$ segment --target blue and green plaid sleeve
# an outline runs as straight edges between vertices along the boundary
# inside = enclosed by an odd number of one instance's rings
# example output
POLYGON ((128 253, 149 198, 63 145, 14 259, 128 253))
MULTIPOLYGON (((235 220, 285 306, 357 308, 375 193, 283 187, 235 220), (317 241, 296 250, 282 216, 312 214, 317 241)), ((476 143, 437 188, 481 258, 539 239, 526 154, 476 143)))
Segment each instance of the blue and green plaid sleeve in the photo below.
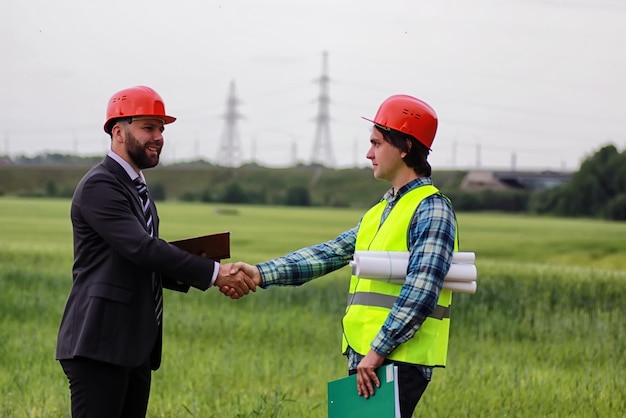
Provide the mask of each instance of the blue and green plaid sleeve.
POLYGON ((332 240, 319 244, 297 250, 281 257, 257 264, 262 278, 262 288, 276 285, 287 286, 297 286, 336 270, 348 264, 352 258, 355 248, 356 237, 358 226, 344 232, 332 240))

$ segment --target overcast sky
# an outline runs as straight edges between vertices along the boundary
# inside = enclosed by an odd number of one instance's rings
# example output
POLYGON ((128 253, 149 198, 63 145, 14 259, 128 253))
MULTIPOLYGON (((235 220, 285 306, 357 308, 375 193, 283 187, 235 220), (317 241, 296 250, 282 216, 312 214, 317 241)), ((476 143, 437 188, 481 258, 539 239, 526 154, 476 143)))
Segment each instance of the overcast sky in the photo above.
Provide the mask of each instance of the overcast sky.
POLYGON ((358 0, 106 0, 26 0, 6 2, 0 15, 0 154, 33 155, 44 151, 104 156, 111 142, 102 129, 107 101, 114 92, 135 85, 150 85, 162 95, 168 112, 179 119, 167 127, 163 163, 201 158, 215 162, 226 131, 224 116, 230 81, 234 81, 242 119, 236 124, 242 159, 276 167, 291 165, 295 161, 310 162, 313 150, 323 51, 328 51, 331 151, 337 166, 369 165, 365 157, 371 125, 360 116, 373 117, 379 104, 391 94, 412 94, 430 103, 438 113, 440 123, 430 160, 434 168, 465 167, 576 170, 583 159, 610 142, 622 150, 626 143, 626 0, 390 0, 386 1, 358 0))

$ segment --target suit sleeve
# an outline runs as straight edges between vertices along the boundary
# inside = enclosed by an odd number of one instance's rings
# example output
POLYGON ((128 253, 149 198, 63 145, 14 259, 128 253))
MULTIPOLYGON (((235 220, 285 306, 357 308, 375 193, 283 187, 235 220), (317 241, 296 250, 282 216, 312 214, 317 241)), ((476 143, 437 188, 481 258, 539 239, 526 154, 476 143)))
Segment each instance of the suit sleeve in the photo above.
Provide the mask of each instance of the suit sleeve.
POLYGON ((106 173, 100 173, 94 175, 85 182, 78 197, 77 203, 83 217, 91 229, 96 233, 115 251, 141 268, 161 274, 164 279, 164 287, 186 292, 190 285, 203 291, 209 287, 215 267, 215 261, 191 254, 155 237, 151 237, 142 225, 139 202, 131 190, 115 177, 106 173), (184 283, 181 287, 167 278, 174 278, 184 283))

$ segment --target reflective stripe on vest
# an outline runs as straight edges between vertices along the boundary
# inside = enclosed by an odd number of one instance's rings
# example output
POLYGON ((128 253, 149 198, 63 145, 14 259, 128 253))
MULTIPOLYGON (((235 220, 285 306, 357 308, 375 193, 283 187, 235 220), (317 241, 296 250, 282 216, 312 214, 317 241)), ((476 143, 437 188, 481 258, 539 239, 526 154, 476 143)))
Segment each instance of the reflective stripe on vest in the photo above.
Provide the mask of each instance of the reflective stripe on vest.
MULTIPOLYGON (((360 354, 365 355, 370 350, 370 345, 386 320, 402 288, 402 284, 397 284, 359 278, 353 275, 350 282, 349 300, 345 315, 342 322, 344 331, 342 345, 344 354, 348 346, 360 354)), ((355 250, 364 251, 408 251, 407 237, 410 224, 416 209, 424 199, 439 192, 433 185, 424 185, 411 190, 397 201, 382 226, 380 222, 386 204, 384 200, 370 209, 362 218, 357 235, 355 250)), ((447 355, 452 291, 441 289, 436 310, 425 320, 412 338, 396 347, 387 357, 387 359, 430 366, 445 366, 447 355)), ((455 238, 455 251, 458 251, 458 243, 455 238)))
MULTIPOLYGON (((392 309, 397 297, 393 296, 367 292, 358 292, 354 293, 349 293, 348 305, 360 305, 392 309)), ((437 305, 436 309, 428 316, 440 320, 446 318, 450 318, 450 313, 451 309, 450 306, 445 306, 437 305)))

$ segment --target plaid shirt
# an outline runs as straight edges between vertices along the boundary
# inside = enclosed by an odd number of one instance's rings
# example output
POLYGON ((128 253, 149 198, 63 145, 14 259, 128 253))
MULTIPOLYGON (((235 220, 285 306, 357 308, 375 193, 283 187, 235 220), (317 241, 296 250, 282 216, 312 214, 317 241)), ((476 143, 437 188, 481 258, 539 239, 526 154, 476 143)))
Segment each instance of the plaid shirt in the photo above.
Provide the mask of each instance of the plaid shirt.
MULTIPOLYGON (((440 195, 432 195, 421 202, 412 219, 407 237, 410 252, 407 277, 400 293, 387 319, 371 344, 371 348, 379 354, 387 357, 397 346, 413 337, 429 314, 434 311, 444 279, 450 267, 454 245, 456 226, 455 215, 448 201, 440 195)), ((326 242, 301 249, 269 261, 257 264, 261 274, 264 288, 275 285, 300 285, 345 266, 352 260, 359 225, 326 242)), ((422 177, 407 183, 394 194, 393 188, 386 192, 383 198, 387 203, 381 219, 382 224, 399 199, 409 191, 426 184, 432 184, 431 177, 422 177)), ((350 370, 356 369, 363 356, 348 348, 348 366, 350 370)), ((432 367, 422 367, 422 372, 429 381, 432 376, 432 367)))

